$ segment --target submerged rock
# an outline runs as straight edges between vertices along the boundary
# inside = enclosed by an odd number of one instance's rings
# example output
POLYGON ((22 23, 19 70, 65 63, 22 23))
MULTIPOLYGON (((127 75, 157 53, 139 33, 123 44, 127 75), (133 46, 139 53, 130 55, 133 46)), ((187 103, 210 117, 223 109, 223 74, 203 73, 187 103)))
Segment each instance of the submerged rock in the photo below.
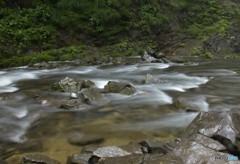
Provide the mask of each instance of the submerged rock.
POLYGON ((132 85, 128 83, 122 82, 109 81, 107 85, 104 86, 104 90, 111 93, 118 93, 128 95, 134 94, 136 91, 136 90, 132 85))
POLYGON ((104 140, 104 138, 97 136, 89 135, 91 136, 87 135, 89 136, 74 135, 76 136, 72 136, 68 138, 68 142, 73 145, 83 146, 93 144, 99 144, 103 142, 104 140))
POLYGON ((52 159, 47 156, 39 154, 27 154, 23 156, 22 159, 21 163, 24 164, 60 164, 60 162, 56 160, 52 159))

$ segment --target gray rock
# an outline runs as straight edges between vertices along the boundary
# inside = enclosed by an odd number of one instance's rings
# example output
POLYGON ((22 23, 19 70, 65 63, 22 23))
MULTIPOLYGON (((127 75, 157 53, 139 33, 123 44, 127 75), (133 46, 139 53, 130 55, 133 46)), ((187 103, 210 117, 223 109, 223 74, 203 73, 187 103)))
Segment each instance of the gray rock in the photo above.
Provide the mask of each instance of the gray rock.
POLYGON ((210 143, 213 145, 210 145, 210 146, 203 142, 203 140, 199 138, 195 140, 194 138, 190 139, 182 140, 182 141, 174 150, 171 154, 168 154, 173 157, 177 157, 181 159, 182 160, 184 164, 203 163, 207 163, 211 164, 218 163, 225 163, 228 161, 221 160, 217 161, 212 158, 214 157, 221 157, 225 159, 227 158, 228 154, 222 153, 210 148, 211 147, 216 148, 221 148, 221 146, 216 143, 212 143, 213 141, 206 139, 208 143, 210 143))
POLYGON ((74 154, 70 156, 69 156, 67 160, 67 164, 89 164, 89 161, 92 155, 93 154, 74 154))
POLYGON ((200 134, 195 134, 188 139, 194 141, 195 141, 210 149, 218 151, 222 151, 226 149, 226 147, 217 141, 211 138, 204 136, 200 134))
POLYGON ((193 121, 185 130, 182 135, 182 137, 186 137, 199 133, 204 135, 210 137, 217 134, 227 138, 231 140, 234 144, 235 142, 236 137, 237 138, 240 131, 240 114, 237 112, 221 112, 214 111, 210 112, 200 112, 196 118, 193 121))
POLYGON ((130 155, 131 153, 128 152, 119 147, 115 146, 107 146, 105 147, 101 147, 97 149, 93 152, 93 155, 101 158, 112 157, 118 157, 130 155))
POLYGON ((82 102, 89 104, 99 105, 103 105, 107 103, 108 102, 106 98, 101 95, 98 91, 92 88, 90 88, 82 90, 80 94, 82 102))
POLYGON ((166 155, 162 156, 164 155, 154 154, 145 154, 143 161, 145 161, 142 163, 147 164, 184 164, 182 160, 178 157, 173 155, 166 155))
POLYGON ((52 85, 52 89, 58 91, 65 92, 69 92, 78 93, 81 89, 83 85, 84 81, 82 80, 78 80, 78 81, 68 77, 67 77, 59 82, 57 82, 52 85))
POLYGON ((22 164, 60 164, 60 162, 56 160, 52 159, 47 156, 39 154, 27 154, 23 156, 22 159, 22 164))
POLYGON ((104 90, 107 92, 114 93, 118 93, 128 95, 134 94, 136 91, 136 90, 132 85, 128 83, 122 82, 109 81, 107 85, 104 86, 104 90))

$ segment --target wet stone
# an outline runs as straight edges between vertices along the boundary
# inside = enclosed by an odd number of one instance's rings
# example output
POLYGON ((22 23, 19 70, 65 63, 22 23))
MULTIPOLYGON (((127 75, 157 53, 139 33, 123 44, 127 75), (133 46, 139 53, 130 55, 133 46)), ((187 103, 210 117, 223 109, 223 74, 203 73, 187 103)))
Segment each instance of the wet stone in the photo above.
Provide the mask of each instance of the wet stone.
POLYGON ((131 153, 128 152, 119 147, 115 146, 108 146, 104 147, 101 147, 97 149, 93 152, 93 156, 94 155, 101 158, 112 157, 118 157, 130 155, 131 153))
POLYGON ((39 154, 27 154, 23 156, 22 159, 22 164, 60 164, 60 162, 56 160, 52 159, 47 156, 39 154))
POLYGON ((114 93, 118 93, 128 95, 134 94, 136 91, 136 90, 132 85, 128 83, 122 82, 109 81, 107 85, 104 86, 104 90, 107 92, 114 93))
POLYGON ((57 82, 52 85, 52 89, 58 91, 64 92, 68 92, 72 93, 70 92, 78 93, 81 89, 83 86, 84 81, 82 80, 75 80, 71 78, 67 77, 64 79, 63 79, 59 82, 57 82))
POLYGON ((81 92, 81 96, 80 94, 82 102, 89 104, 100 105, 102 105, 106 103, 106 100, 104 98, 99 92, 92 88, 87 88, 89 89, 85 89, 81 92))
POLYGON ((240 116, 239 112, 223 112, 213 111, 211 112, 200 112, 197 116, 192 122, 185 130, 182 134, 182 137, 186 137, 199 133, 206 136, 211 137, 216 134, 220 135, 229 139, 234 143, 240 131, 240 116))
MULTIPOLYGON (((210 148, 207 146, 202 144, 202 142, 197 141, 189 139, 184 139, 173 151, 171 154, 172 157, 176 157, 180 158, 183 162, 184 164, 203 163, 207 163, 214 164, 216 161, 210 157, 222 157, 225 159, 227 159, 228 154, 222 153, 210 148)), ((227 163, 226 162, 228 161, 220 160, 216 163, 227 163)))
POLYGON ((170 154, 171 155, 167 155, 151 154, 146 154, 144 157, 144 162, 142 163, 147 164, 184 164, 182 160, 180 158, 170 154))
POLYGON ((74 154, 70 156, 69 156, 67 160, 67 164, 89 164, 89 161, 92 156, 92 154, 74 154))

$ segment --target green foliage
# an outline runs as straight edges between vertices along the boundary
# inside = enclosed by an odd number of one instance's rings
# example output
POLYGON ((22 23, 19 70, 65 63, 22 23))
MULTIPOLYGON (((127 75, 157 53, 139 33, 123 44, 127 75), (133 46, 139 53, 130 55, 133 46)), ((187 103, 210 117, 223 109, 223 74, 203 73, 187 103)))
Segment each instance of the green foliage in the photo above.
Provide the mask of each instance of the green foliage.
POLYGON ((49 48, 49 44, 54 44, 56 37, 56 28, 50 25, 45 24, 50 20, 51 14, 50 8, 44 5, 34 8, 36 9, 24 9, 19 11, 13 10, 11 14, 5 14, 4 19, 0 19, 0 56, 19 55, 27 52, 30 50, 40 50, 49 48))
MULTIPOLYGON (((203 0, 138 0, 46 0, 22 0, 4 1, 0 1, 0 54, 1 64, 7 65, 15 62, 17 64, 28 64, 28 62, 37 62, 41 60, 69 60, 86 56, 92 53, 88 48, 79 46, 68 46, 71 45, 80 45, 84 42, 93 46, 97 46, 100 50, 100 54, 111 56, 134 55, 143 50, 144 46, 153 41, 154 46, 156 37, 158 32, 169 27, 173 27, 172 23, 179 23, 182 33, 186 34, 192 38, 205 39, 213 33, 216 33, 222 37, 228 36, 229 29, 233 23, 239 21, 240 13, 239 7, 233 1, 203 0), (137 36, 129 39, 133 31, 138 31, 137 36), (140 40, 146 43, 140 44, 140 40)), ((212 56, 207 51, 204 56, 212 56)), ((198 55, 201 52, 191 52, 198 55)))

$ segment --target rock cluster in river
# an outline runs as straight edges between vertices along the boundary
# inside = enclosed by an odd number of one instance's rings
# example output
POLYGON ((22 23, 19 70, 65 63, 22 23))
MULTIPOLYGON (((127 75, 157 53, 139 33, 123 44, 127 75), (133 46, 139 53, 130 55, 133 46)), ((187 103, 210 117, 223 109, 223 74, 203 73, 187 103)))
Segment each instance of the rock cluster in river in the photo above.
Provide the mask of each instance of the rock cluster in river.
MULTIPOLYGON (((131 95, 135 93, 136 89, 130 84, 125 82, 122 82, 110 81, 105 85, 103 90, 95 87, 95 83, 90 80, 84 80, 78 79, 78 80, 67 77, 66 78, 54 83, 51 88, 56 91, 61 92, 69 93, 71 95, 67 98, 63 99, 61 99, 59 103, 60 103, 59 107, 63 109, 69 109, 75 107, 77 107, 83 104, 102 105, 107 104, 108 100, 105 95, 107 93, 115 93, 127 95, 131 95)), ((57 99, 56 102, 58 102, 57 99)))

